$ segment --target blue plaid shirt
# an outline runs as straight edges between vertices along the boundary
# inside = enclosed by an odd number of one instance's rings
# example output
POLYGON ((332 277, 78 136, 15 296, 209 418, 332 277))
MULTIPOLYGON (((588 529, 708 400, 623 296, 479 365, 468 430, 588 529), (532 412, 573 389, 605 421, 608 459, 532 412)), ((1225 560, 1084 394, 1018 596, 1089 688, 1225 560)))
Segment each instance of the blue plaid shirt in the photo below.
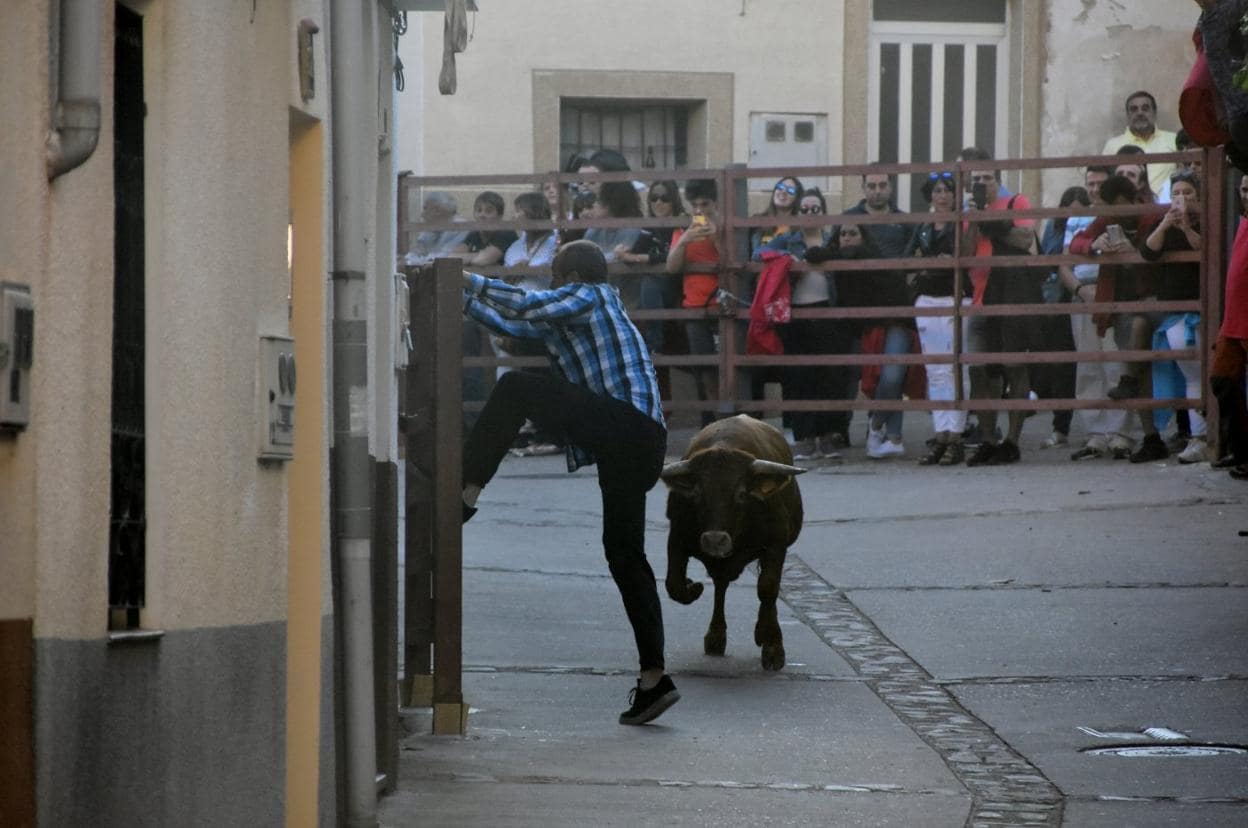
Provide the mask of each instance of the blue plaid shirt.
MULTIPOLYGON (((475 274, 467 274, 464 292, 464 312, 490 330, 504 336, 542 339, 556 375, 596 392, 628 403, 661 425, 665 425, 655 373, 646 344, 621 303, 617 289, 605 283, 573 283, 549 290, 528 290, 475 274)), ((591 454, 583 449, 568 445, 568 471, 595 462, 591 454)))

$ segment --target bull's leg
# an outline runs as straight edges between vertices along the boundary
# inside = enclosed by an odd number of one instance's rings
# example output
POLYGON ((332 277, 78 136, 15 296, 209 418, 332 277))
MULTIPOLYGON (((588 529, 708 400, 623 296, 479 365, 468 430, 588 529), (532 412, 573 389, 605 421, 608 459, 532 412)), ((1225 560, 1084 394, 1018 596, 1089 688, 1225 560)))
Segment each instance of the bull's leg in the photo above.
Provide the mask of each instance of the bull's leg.
POLYGON ((760 572, 758 582, 759 613, 755 628, 755 643, 761 647, 761 662, 764 670, 780 670, 785 664, 785 653, 776 609, 785 550, 781 550, 779 554, 770 553, 763 556, 760 561, 760 572))
POLYGON ((688 534, 673 524, 668 537, 668 566, 665 581, 667 591, 672 600, 684 605, 691 604, 702 595, 703 587, 701 583, 693 581, 687 577, 687 567, 689 556, 686 551, 689 547, 687 542, 688 534))
POLYGON ((713 656, 723 656, 726 649, 727 628, 724 612, 724 602, 726 591, 730 582, 727 578, 715 577, 714 582, 714 605, 711 620, 707 631, 704 637, 704 653, 713 656))

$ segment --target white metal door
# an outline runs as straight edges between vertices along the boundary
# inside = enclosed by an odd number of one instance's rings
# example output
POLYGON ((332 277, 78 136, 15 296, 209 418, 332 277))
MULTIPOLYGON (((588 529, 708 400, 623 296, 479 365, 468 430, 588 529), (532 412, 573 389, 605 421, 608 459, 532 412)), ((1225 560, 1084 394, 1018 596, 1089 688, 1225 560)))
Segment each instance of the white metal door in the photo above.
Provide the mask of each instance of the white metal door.
MULTIPOLYGON (((1006 150, 1010 88, 1007 24, 903 22, 876 22, 872 23, 869 50, 869 109, 868 140, 871 159, 892 162, 952 161, 963 146, 980 146, 1000 158, 1006 150)), ((903 209, 926 207, 919 190, 922 183, 918 176, 902 176, 898 182, 897 203, 903 209)))
MULTIPOLYGON (((750 153, 748 167, 786 167, 823 166, 827 164, 827 116, 821 114, 774 113, 752 113, 750 121, 750 153)), ((750 188, 754 190, 769 190, 775 182, 772 178, 750 180, 750 188)), ((817 185, 826 188, 826 183, 821 180, 802 181, 807 186, 817 185)))

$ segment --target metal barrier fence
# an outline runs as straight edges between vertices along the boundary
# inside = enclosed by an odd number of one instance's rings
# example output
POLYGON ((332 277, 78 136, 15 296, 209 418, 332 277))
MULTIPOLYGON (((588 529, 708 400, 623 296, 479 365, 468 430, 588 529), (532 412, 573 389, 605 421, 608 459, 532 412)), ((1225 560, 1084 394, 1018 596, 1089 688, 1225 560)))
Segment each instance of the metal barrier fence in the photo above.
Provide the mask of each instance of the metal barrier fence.
MULTIPOLYGON (((774 355, 745 355, 743 336, 749 317, 749 304, 724 303, 709 309, 670 308, 629 311, 634 321, 714 319, 718 324, 718 353, 703 355, 655 354, 655 368, 714 369, 718 377, 717 400, 668 399, 663 402, 667 411, 754 411, 1033 410, 1204 408, 1208 391, 1208 353, 1221 318, 1221 282, 1225 269, 1225 212, 1227 167, 1221 153, 1207 150, 1146 156, 1147 163, 1202 162, 1202 248, 1199 252, 1166 253, 1161 262, 1200 262, 1200 298, 1192 301, 1120 301, 1087 303, 962 305, 957 299, 948 309, 906 306, 793 308, 792 318, 861 320, 953 316, 955 329, 953 353, 774 355), (1134 399, 969 399, 963 386, 961 366, 1094 362, 1152 362, 1161 360, 1199 360, 1203 378, 1200 398, 1134 399), (1083 314, 1145 314, 1199 312, 1201 347, 1178 350, 963 352, 961 327, 969 317, 1026 317, 1083 314), (749 370, 798 366, 928 365, 953 364, 956 400, 898 399, 761 400, 742 393, 749 370)), ((790 168, 648 169, 628 172, 399 177, 399 249, 407 250, 415 233, 426 231, 554 230, 560 232, 593 228, 686 228, 690 217, 567 219, 567 184, 579 182, 715 179, 719 189, 718 265, 685 267, 685 272, 713 272, 730 297, 748 296, 751 281, 763 266, 750 261, 749 231, 782 223, 791 227, 952 222, 956 231, 953 257, 850 260, 813 264, 794 262, 793 271, 819 270, 857 273, 864 279, 879 271, 953 270, 956 297, 970 296, 968 271, 975 267, 1049 268, 1076 264, 1133 265, 1146 263, 1138 252, 1100 255, 975 256, 961 253, 962 238, 969 224, 1002 219, 1002 211, 924 212, 854 215, 848 221, 841 215, 751 216, 747 208, 749 178, 859 178, 867 174, 923 175, 938 171, 953 173, 955 193, 962 194, 973 170, 1035 171, 1128 163, 1122 156, 1075 156, 1071 157, 913 164, 880 164, 790 168), (496 188, 540 190, 548 182, 559 183, 560 209, 550 222, 519 219, 493 221, 419 222, 408 215, 413 195, 440 189, 496 188)), ((1014 219, 1141 216, 1156 208, 1149 205, 1085 206, 1076 203, 1068 207, 1037 207, 1011 210, 1014 219)), ((482 356, 464 358, 465 368, 546 366, 541 357, 482 356)), ((659 265, 611 264, 608 271, 618 277, 653 275, 659 265)), ((533 268, 473 267, 485 276, 512 277, 534 272, 533 268)), ((1217 435, 1217 423, 1209 420, 1210 437, 1217 435)), ((479 408, 480 402, 464 404, 466 409, 479 408)))

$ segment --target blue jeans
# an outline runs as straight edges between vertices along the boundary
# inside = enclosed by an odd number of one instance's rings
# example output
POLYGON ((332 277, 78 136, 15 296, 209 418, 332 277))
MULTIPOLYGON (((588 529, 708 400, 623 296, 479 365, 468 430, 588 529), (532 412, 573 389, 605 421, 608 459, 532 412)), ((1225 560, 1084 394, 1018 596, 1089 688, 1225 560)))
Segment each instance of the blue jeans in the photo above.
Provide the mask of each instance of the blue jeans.
MULTIPOLYGON (((908 365, 893 364, 881 366, 881 372, 874 399, 883 400, 901 400, 908 365)), ((884 354, 908 354, 911 350, 913 335, 911 329, 900 324, 891 324, 886 328, 884 354)), ((902 433, 903 411, 889 411, 887 412, 871 412, 871 423, 882 421, 886 436, 900 440, 902 433)))

